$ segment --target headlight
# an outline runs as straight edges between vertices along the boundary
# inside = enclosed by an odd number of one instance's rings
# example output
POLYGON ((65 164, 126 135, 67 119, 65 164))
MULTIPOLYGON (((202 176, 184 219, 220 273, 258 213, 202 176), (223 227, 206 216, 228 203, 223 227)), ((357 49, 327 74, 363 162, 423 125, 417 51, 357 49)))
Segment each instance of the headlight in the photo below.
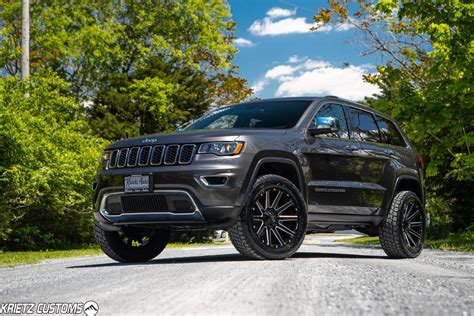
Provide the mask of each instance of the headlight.
POLYGON ((104 151, 101 156, 101 161, 104 162, 108 161, 110 157, 110 153, 112 152, 109 151, 104 151))
POLYGON ((206 143, 201 145, 198 152, 200 154, 206 154, 227 155, 235 155, 239 154, 242 150, 244 143, 242 142, 220 142, 216 143, 206 143))

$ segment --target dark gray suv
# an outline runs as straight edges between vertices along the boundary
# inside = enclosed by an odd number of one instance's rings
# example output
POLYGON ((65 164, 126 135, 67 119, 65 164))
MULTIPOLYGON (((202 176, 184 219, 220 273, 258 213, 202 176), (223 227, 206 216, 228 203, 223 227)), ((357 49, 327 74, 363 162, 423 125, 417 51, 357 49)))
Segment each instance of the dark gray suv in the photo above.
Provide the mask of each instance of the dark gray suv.
POLYGON ((120 262, 138 262, 152 259, 165 248, 172 230, 227 229, 233 244, 239 252, 248 257, 258 259, 281 259, 293 255, 300 246, 307 232, 330 231, 353 228, 370 235, 379 235, 382 246, 388 256, 395 258, 415 258, 422 250, 426 226, 422 175, 423 161, 399 127, 387 116, 358 104, 332 96, 322 98, 310 97, 261 100, 220 108, 205 115, 177 133, 149 135, 119 141, 111 145, 104 151, 99 172, 93 185, 95 209, 95 235, 98 243, 107 255, 120 262))

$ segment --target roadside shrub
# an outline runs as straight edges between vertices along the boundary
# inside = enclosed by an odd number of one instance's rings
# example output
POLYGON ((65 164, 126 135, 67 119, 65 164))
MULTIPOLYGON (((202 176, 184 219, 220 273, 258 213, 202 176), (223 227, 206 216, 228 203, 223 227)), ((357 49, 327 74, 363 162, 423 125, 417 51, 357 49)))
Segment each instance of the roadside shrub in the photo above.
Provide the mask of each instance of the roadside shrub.
POLYGON ((80 105, 75 99, 66 95, 67 84, 57 77, 48 73, 33 75, 30 80, 20 81, 14 77, 0 78, 0 189, 2 193, 0 197, 0 250, 32 250, 52 248, 61 249, 92 242, 91 190, 90 186, 101 150, 105 145, 104 140, 90 135, 83 117, 79 114, 80 105))

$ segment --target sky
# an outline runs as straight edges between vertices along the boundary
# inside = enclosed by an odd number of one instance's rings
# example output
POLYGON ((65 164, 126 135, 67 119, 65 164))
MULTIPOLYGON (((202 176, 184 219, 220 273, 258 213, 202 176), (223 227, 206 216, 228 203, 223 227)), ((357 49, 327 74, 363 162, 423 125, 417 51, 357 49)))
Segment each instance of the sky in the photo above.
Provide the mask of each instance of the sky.
POLYGON ((257 97, 264 98, 295 96, 314 96, 333 95, 357 101, 378 91, 376 86, 367 83, 362 80, 362 75, 375 72, 375 56, 361 56, 362 47, 358 47, 354 42, 356 35, 355 29, 348 24, 322 26, 318 31, 308 31, 312 25, 312 17, 320 7, 327 7, 327 0, 229 0, 233 20, 237 23, 234 43, 239 50, 234 61, 239 68, 240 75, 247 79, 257 97))

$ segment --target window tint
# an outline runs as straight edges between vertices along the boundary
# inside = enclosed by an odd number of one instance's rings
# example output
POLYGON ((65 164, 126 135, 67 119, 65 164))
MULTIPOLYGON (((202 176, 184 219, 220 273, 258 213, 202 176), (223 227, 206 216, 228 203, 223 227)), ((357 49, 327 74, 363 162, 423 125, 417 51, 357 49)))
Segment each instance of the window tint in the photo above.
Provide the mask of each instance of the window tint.
POLYGON ((351 138, 359 141, 374 142, 381 142, 379 131, 374 119, 372 115, 368 112, 349 107, 348 106, 347 110, 350 129, 350 134, 351 138))
POLYGON ((255 102, 226 107, 218 109, 203 116, 189 126, 186 130, 210 129, 245 128, 256 128, 279 129, 285 129, 293 127, 311 103, 311 101, 274 101, 272 102, 255 102))
POLYGON ((347 124, 344 113, 342 105, 332 104, 326 104, 321 107, 312 123, 316 122, 317 117, 333 117, 339 119, 340 128, 339 132, 334 133, 330 133, 321 135, 322 136, 338 138, 348 139, 348 131, 347 124))
POLYGON ((406 146, 405 142, 404 142, 403 138, 393 123, 390 121, 381 117, 377 116, 377 122, 384 141, 385 142, 392 145, 399 146, 406 146))

